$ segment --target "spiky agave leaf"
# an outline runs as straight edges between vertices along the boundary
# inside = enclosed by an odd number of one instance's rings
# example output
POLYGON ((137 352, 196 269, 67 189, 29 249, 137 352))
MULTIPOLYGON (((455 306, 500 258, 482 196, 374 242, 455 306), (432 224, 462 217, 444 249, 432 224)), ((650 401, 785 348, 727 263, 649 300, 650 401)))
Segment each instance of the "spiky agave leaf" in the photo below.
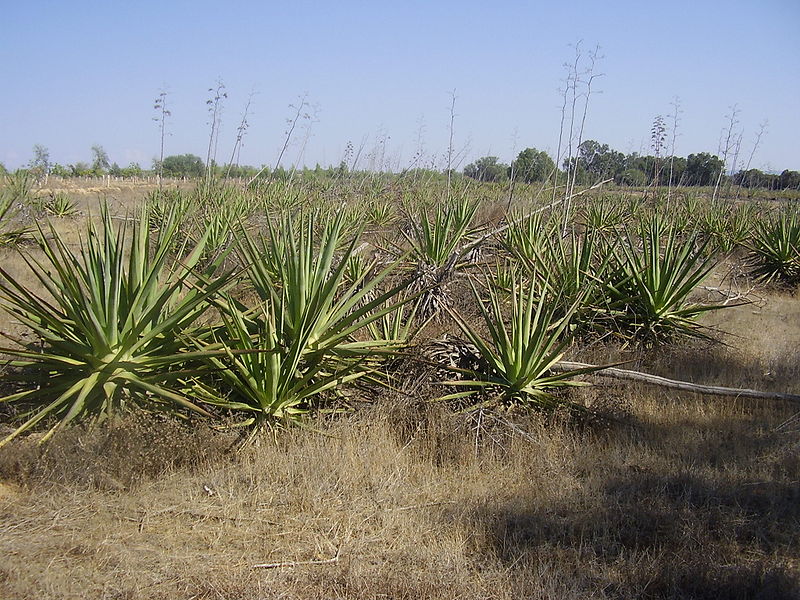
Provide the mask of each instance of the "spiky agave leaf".
POLYGON ((44 442, 59 428, 74 421, 101 420, 135 406, 188 410, 208 414, 169 383, 175 376, 170 373, 191 358, 183 337, 208 306, 208 300, 227 285, 229 276, 196 277, 194 270, 203 250, 204 239, 187 255, 178 258, 171 254, 179 220, 174 213, 163 223, 158 236, 151 235, 146 207, 130 226, 126 221, 118 233, 106 206, 102 207, 100 231, 91 223, 78 251, 73 251, 52 226, 48 240, 41 228, 38 245, 45 258, 41 259, 23 253, 23 258, 47 293, 38 295, 1 268, 0 303, 11 316, 31 329, 42 342, 42 349, 11 347, 2 349, 24 373, 33 371, 44 376, 40 386, 2 398, 0 402, 18 402, 30 407, 25 420, 0 446, 46 419, 59 419, 43 438, 44 442))
POLYGON ((602 232, 607 232, 614 231, 621 226, 624 225, 631 216, 624 204, 611 198, 603 197, 596 201, 591 201, 584 207, 580 211, 581 219, 585 228, 595 231, 602 232))
POLYGON ((460 202, 452 201, 446 205, 437 205, 432 221, 425 213, 418 214, 411 222, 411 234, 401 232, 412 247, 412 256, 421 262, 436 268, 446 267, 456 253, 465 243, 469 238, 469 230, 479 205, 476 201, 469 202, 465 200, 460 202))
POLYGON ((14 246, 21 242, 25 238, 29 237, 33 230, 32 227, 22 224, 16 220, 20 204, 12 185, 10 189, 4 189, 0 190, 0 247, 14 246))
POLYGON ((42 208, 49 214, 58 217, 67 217, 74 216, 78 212, 76 203, 69 198, 64 192, 51 192, 42 202, 42 208))
POLYGON ((242 232, 240 254, 248 265, 252 284, 262 299, 262 305, 251 310, 231 300, 224 311, 224 327, 217 336, 224 347, 241 353, 209 357, 210 365, 219 371, 221 379, 231 393, 224 397, 211 398, 207 395, 206 400, 218 406, 251 414, 250 424, 270 423, 277 419, 294 420, 310 408, 319 394, 373 373, 379 357, 392 352, 399 344, 398 340, 376 337, 360 339, 355 334, 398 310, 414 296, 395 299, 408 285, 408 280, 384 290, 380 287, 396 268, 396 263, 373 275, 373 264, 349 281, 346 276, 357 238, 349 242, 342 253, 337 253, 343 221, 336 217, 319 233, 315 233, 315 218, 301 216, 299 226, 290 218, 284 219, 280 233, 273 228, 259 246, 247 233, 242 232), (257 252, 263 245, 265 252, 257 252))
POLYGON ((545 238, 532 250, 530 257, 518 254, 517 259, 524 272, 528 274, 542 294, 547 294, 555 304, 555 315, 560 317, 572 312, 570 328, 585 332, 600 327, 607 308, 601 284, 606 278, 615 243, 597 230, 584 229, 582 233, 570 232, 567 237, 552 235, 545 238), (577 309, 571 309, 577 302, 577 309))
POLYGON ((517 280, 511 292, 508 319, 504 318, 506 311, 501 298, 491 285, 488 289, 488 301, 483 299, 473 284, 473 292, 489 334, 486 340, 454 309, 449 312, 469 340, 477 349, 488 368, 483 372, 461 370, 462 379, 442 383, 468 388, 464 391, 442 396, 442 400, 467 397, 487 389, 497 390, 496 400, 503 402, 519 402, 530 406, 551 407, 558 403, 552 392, 559 388, 586 384, 573 380, 576 376, 597 369, 587 369, 557 373, 550 370, 560 360, 569 341, 569 335, 565 335, 571 314, 577 309, 578 303, 574 303, 566 315, 559 317, 554 313, 557 302, 517 280))
POLYGON ((557 233, 558 223, 550 218, 545 218, 541 212, 536 212, 524 218, 512 218, 507 230, 503 244, 506 249, 511 255, 524 264, 531 266, 535 265, 538 257, 542 255, 545 247, 549 240, 557 233))
POLYGON ((451 300, 448 289, 448 285, 456 274, 469 264, 474 263, 479 255, 478 247, 479 241, 474 239, 471 225, 478 208, 478 202, 464 199, 450 201, 436 206, 432 219, 424 210, 418 209, 411 220, 409 232, 400 230, 410 248, 410 256, 413 262, 410 266, 414 271, 413 291, 424 291, 418 315, 426 319, 439 313, 451 300))
POLYGON ((778 215, 760 222, 755 226, 751 240, 749 244, 750 256, 749 261, 754 275, 763 282, 780 282, 787 285, 793 285, 800 282, 800 212, 788 208, 781 211, 778 215))
POLYGON ((699 214, 699 222, 694 224, 711 240, 710 248, 714 251, 729 253, 745 244, 750 237, 756 220, 756 207, 750 203, 733 206, 730 202, 717 200, 704 207, 699 214))
POLYGON ((617 247, 617 252, 605 286, 608 297, 608 308, 620 331, 648 344, 659 344, 677 336, 708 337, 695 319, 704 312, 720 309, 724 305, 704 305, 691 302, 689 298, 696 288, 706 277, 716 264, 716 258, 704 252, 709 241, 698 243, 698 233, 691 234, 687 239, 681 240, 677 228, 666 226, 657 215, 640 227, 638 242, 629 235, 617 247))

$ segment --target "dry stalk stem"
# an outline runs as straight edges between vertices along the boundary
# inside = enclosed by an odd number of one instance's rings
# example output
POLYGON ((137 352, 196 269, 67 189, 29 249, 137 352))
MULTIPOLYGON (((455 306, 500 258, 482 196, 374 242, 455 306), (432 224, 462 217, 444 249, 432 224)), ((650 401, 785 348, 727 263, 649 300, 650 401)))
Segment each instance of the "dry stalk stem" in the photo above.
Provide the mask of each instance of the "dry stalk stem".
POLYGON ((224 84, 219 77, 216 82, 216 89, 209 88, 209 92, 214 93, 206 102, 211 119, 210 123, 211 127, 206 163, 206 181, 210 183, 213 173, 211 164, 216 162, 217 146, 218 142, 221 117, 222 105, 223 100, 227 98, 224 84))
POLYGON ((319 565, 330 564, 338 562, 340 555, 340 548, 337 548, 335 556, 329 559, 315 559, 304 561, 283 561, 268 563, 263 563, 252 565, 251 569, 262 568, 266 569, 277 568, 293 568, 298 566, 313 565, 319 565))
MULTIPOLYGON (((594 72, 598 58, 599 48, 598 44, 593 52, 589 53, 589 58, 590 64, 584 75, 589 76, 586 80, 581 82, 585 84, 586 88, 584 103, 576 145, 576 159, 571 181, 568 172, 567 177, 567 183, 565 200, 564 221, 562 227, 562 236, 566 236, 567 227, 568 225, 572 199, 577 179, 578 165, 577 158, 580 153, 580 147, 582 143, 590 98, 592 94, 592 85, 595 78, 602 76, 602 74, 598 75, 594 72)), ((575 103, 576 98, 575 94, 577 85, 580 81, 576 71, 576 78, 574 82, 573 95, 572 118, 574 121, 575 103)), ((572 135, 573 122, 571 120, 570 127, 570 135, 572 135)), ((581 54, 578 50, 578 58, 581 54)), ((572 142, 570 139, 570 149, 572 142)))
POLYGON ((159 116, 152 118, 159 124, 160 138, 160 153, 158 167, 158 178, 159 188, 162 186, 163 172, 164 148, 166 132, 166 121, 167 117, 171 116, 171 112, 167 109, 166 100, 167 94, 166 90, 161 90, 158 96, 154 101, 154 108, 159 116))
POLYGON ((226 179, 230 176, 231 169, 235 160, 238 167, 238 156, 237 154, 241 149, 243 138, 249 125, 248 120, 247 121, 250 111, 250 107, 252 103, 254 92, 251 92, 249 96, 243 112, 242 119, 237 130, 237 136, 228 165, 226 172, 226 179))
MULTIPOLYGON (((303 113, 303 109, 308 106, 307 98, 308 94, 303 94, 299 99, 298 106, 290 105, 289 107, 295 110, 294 115, 291 119, 287 119, 287 130, 285 134, 284 144, 276 161, 273 172, 279 167, 282 159, 288 147, 295 129, 299 120, 306 117, 303 113)), ((248 180, 247 186, 251 186, 267 168, 265 164, 255 175, 248 180)))
POLYGON ((450 201, 452 171, 453 149, 453 145, 455 109, 456 97, 454 88, 451 94, 450 116, 449 129, 449 140, 447 158, 447 190, 446 201, 450 201))
POLYGON ((734 104, 731 108, 730 115, 726 116, 729 122, 726 132, 724 129, 725 140, 724 147, 720 139, 720 148, 723 164, 717 177, 712 196, 712 202, 716 201, 721 182, 725 171, 729 169, 728 162, 728 158, 730 153, 733 148, 732 137, 735 135, 734 130, 739 123, 738 118, 739 112, 738 105, 734 104))
MULTIPOLYGON (((733 388, 696 384, 678 380, 674 380, 651 374, 611 367, 607 367, 591 373, 596 376, 602 376, 620 379, 639 381, 658 386, 701 394, 775 400, 781 400, 800 403, 800 395, 778 392, 767 392, 742 388, 733 388)), ((599 368, 596 366, 584 363, 562 361, 551 367, 555 371, 568 371, 589 368, 599 368)))
POLYGON ((673 183, 675 149, 679 119, 680 107, 680 101, 678 96, 676 96, 671 104, 674 110, 671 116, 672 125, 670 135, 671 133, 670 156, 670 164, 667 195, 667 209, 669 209, 673 183))
POLYGON ((754 156, 760 144, 762 138, 765 133, 768 122, 765 120, 760 123, 758 132, 756 136, 755 141, 747 162, 744 168, 744 174, 737 187, 736 200, 738 200, 740 195, 741 190, 744 184, 754 156))

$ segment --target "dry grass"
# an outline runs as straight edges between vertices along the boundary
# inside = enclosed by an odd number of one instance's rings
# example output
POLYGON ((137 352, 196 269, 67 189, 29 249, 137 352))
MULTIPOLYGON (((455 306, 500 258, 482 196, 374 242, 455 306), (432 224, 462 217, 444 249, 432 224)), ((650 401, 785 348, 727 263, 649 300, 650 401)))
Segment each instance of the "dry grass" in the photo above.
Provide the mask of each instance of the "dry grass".
MULTIPOLYGON (((425 383, 406 385, 407 396, 389 394, 355 414, 314 423, 315 430, 286 430, 235 453, 232 434, 156 420, 127 420, 93 431, 75 428, 43 448, 21 440, 0 450, 0 598, 211 599, 288 598, 453 598, 798 598, 800 587, 800 423, 782 425, 799 408, 775 402, 700 397, 642 386, 599 381, 594 387, 573 391, 573 399, 592 408, 588 415, 454 414, 424 401, 435 394, 425 383), (274 568, 252 568, 262 563, 288 563, 274 568)), ((630 359, 644 370, 705 383, 800 392, 800 305, 796 296, 765 292, 764 302, 708 315, 729 346, 699 343, 640 355, 602 347, 582 351, 579 358, 602 360, 630 359)))
POLYGON ((794 598, 800 589, 800 549, 796 544, 800 514, 800 429, 775 430, 792 411, 786 406, 704 398, 612 385, 585 391, 604 418, 484 416, 483 420, 446 413, 441 407, 388 397, 379 404, 346 419, 318 424, 324 435, 298 430, 285 432, 234 455, 228 437, 208 431, 190 436, 177 425, 128 422, 95 432, 76 431, 53 442, 45 452, 21 442, 0 454, 3 485, 0 492, 0 596, 7 598, 592 598, 794 598), (338 556, 337 562, 265 569, 251 568, 258 563, 325 560, 338 556))

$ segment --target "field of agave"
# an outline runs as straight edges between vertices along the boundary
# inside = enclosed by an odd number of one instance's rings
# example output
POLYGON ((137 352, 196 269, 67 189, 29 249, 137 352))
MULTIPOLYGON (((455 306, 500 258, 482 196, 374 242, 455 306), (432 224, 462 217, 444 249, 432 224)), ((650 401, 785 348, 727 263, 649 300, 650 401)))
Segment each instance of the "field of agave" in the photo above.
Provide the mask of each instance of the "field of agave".
POLYGON ((532 188, 509 202, 504 189, 475 185, 447 190, 440 184, 409 184, 401 178, 375 178, 360 181, 268 182, 250 189, 216 184, 153 191, 126 214, 114 214, 107 204, 95 207, 86 218, 71 217, 81 240, 70 244, 55 223, 31 228, 15 212, 45 210, 55 219, 75 212, 68 199, 54 194, 47 205, 22 198, 13 184, 4 187, 0 209, 0 239, 16 246, 34 280, 31 284, 0 267, 0 303, 10 318, 30 330, 25 338, 11 336, 1 349, 8 361, 3 378, 2 415, 13 427, 0 446, 29 431, 43 431, 42 442, 69 424, 102 422, 127 412, 167 413, 189 421, 200 419, 255 435, 265 428, 305 422, 307 413, 349 410, 388 387, 403 389, 404 364, 436 365, 441 400, 460 410, 500 405, 545 408, 572 401, 563 388, 585 383, 582 376, 596 367, 573 370, 553 369, 567 351, 582 344, 603 342, 628 347, 652 347, 710 335, 697 319, 705 312, 731 306, 732 293, 717 303, 702 301, 701 285, 718 264, 754 284, 795 287, 800 281, 800 214, 796 202, 710 201, 702 197, 594 190, 565 202, 546 200, 532 188), (445 359, 424 349, 429 340, 446 330, 460 360, 445 359))

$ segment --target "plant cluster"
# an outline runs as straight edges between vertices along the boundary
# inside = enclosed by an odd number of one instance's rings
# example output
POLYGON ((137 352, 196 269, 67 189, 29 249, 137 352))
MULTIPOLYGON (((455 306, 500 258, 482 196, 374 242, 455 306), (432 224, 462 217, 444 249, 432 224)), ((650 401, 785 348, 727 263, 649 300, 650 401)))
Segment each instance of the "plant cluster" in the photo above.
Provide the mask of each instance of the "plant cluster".
POLYGON ((0 267, 0 305, 34 334, 34 344, 15 338, 2 351, 12 358, 11 392, 0 401, 16 408, 17 428, 5 441, 46 423, 45 440, 70 422, 100 422, 131 410, 217 418, 226 416, 254 431, 280 423, 302 422, 302 414, 319 409, 341 410, 373 384, 394 385, 389 366, 434 316, 449 317, 475 350, 476 359, 468 368, 456 367, 442 381, 444 399, 473 399, 473 407, 495 403, 550 407, 563 401, 558 389, 575 385, 582 371, 557 372, 553 367, 571 345, 587 338, 612 337, 630 345, 658 345, 686 336, 707 336, 697 317, 719 306, 696 302, 692 296, 721 256, 734 245, 748 248, 755 275, 767 281, 798 282, 800 226, 796 210, 787 209, 762 219, 752 208, 727 211, 719 204, 703 205, 704 217, 689 227, 700 206, 695 198, 665 206, 630 198, 589 200, 562 231, 564 215, 548 206, 510 216, 496 232, 483 233, 475 224, 481 205, 475 198, 437 202, 434 194, 411 186, 396 191, 404 208, 400 212, 382 187, 334 190, 317 181, 307 186, 277 180, 237 190, 212 180, 189 193, 164 188, 152 193, 134 218, 116 224, 106 207, 87 227, 76 250, 54 226, 39 229, 34 248, 21 254, 38 283, 34 290, 0 267), (385 224, 402 213, 406 220, 393 240, 391 231, 364 231, 370 220, 385 224), (469 315, 469 302, 451 303, 451 287, 469 295, 477 312, 469 315))
POLYGON ((755 228, 750 245, 749 243, 751 264, 757 277, 763 281, 780 283, 790 286, 800 283, 800 212, 795 208, 788 208, 783 210, 778 214, 758 223, 755 228))

